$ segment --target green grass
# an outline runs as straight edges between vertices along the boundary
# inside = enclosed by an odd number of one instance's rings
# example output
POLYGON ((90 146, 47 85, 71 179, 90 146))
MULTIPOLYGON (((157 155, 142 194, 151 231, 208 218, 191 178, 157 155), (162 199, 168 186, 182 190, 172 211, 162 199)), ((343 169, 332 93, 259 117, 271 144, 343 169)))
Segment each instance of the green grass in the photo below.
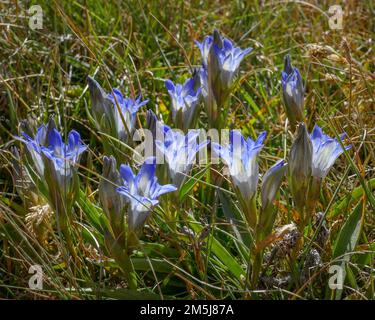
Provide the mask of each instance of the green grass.
MULTIPOLYGON (((374 198, 374 124, 375 114, 373 26, 370 21, 375 8, 370 0, 342 4, 344 13, 343 30, 330 30, 325 12, 335 1, 278 2, 238 1, 42 1, 29 1, 43 7, 43 30, 29 29, 21 7, 1 4, 0 10, 0 297, 19 299, 89 299, 100 298, 135 299, 139 298, 232 299, 373 299, 375 239, 374 198), (107 91, 116 86, 128 95, 142 94, 150 103, 139 112, 139 123, 145 126, 148 107, 168 121, 169 97, 164 85, 165 78, 181 82, 189 76, 189 65, 197 66, 201 63, 200 53, 194 42, 211 33, 215 27, 242 48, 251 46, 255 50, 242 62, 238 88, 231 99, 227 128, 239 128, 252 139, 265 129, 268 134, 259 161, 262 175, 278 158, 286 158, 292 142, 292 133, 285 130, 286 118, 280 92, 280 77, 285 53, 290 53, 306 82, 307 90, 305 97, 306 122, 310 132, 316 122, 332 137, 345 131, 352 148, 338 159, 324 183, 317 209, 325 214, 329 237, 324 247, 320 249, 318 239, 323 224, 307 226, 304 236, 304 248, 299 261, 278 256, 262 264, 264 280, 252 291, 245 280, 249 269, 249 249, 252 241, 229 182, 216 185, 219 167, 194 168, 192 175, 180 193, 180 202, 163 204, 155 209, 144 230, 141 245, 131 257, 137 280, 137 290, 131 290, 119 266, 106 249, 105 231, 108 222, 100 206, 97 189, 102 170, 104 146, 111 139, 97 131, 90 120, 91 103, 86 78, 91 74, 107 91), (74 260, 57 227, 54 215, 47 212, 42 225, 46 230, 35 228, 35 219, 41 216, 22 195, 14 180, 11 146, 17 146, 25 160, 25 150, 15 138, 20 132, 20 121, 27 118, 35 128, 53 116, 63 133, 76 128, 89 148, 80 163, 80 191, 71 216, 71 228, 77 255, 74 260), (312 247, 319 251, 323 263, 310 271, 302 281, 292 281, 285 285, 274 283, 296 271, 304 272, 303 258, 308 258, 312 247), (329 266, 338 262, 345 264, 346 276, 344 290, 329 290, 329 266), (45 274, 43 291, 29 290, 29 266, 40 264, 45 274), (167 213, 175 214, 177 230, 164 219, 167 213), (181 232, 184 225, 196 233, 193 237, 181 232), (201 232, 209 226, 204 238, 201 232)), ((281 187, 275 229, 290 223, 295 217, 288 186, 285 182, 281 187)), ((199 127, 207 127, 207 117, 202 108, 199 120, 199 127)), ((269 257, 279 243, 275 240, 264 250, 269 257)), ((43 203, 43 191, 39 190, 33 206, 43 203)))

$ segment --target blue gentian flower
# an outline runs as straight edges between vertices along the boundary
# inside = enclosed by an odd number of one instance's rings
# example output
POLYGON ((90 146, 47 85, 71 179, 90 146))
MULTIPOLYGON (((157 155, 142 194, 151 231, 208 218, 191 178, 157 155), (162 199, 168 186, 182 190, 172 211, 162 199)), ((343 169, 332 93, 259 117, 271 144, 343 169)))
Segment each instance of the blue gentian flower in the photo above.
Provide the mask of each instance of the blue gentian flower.
POLYGON ((125 197, 130 204, 128 214, 128 222, 130 230, 136 230, 143 225, 150 213, 153 206, 159 204, 158 197, 166 193, 177 190, 175 186, 170 184, 164 185, 160 185, 156 176, 155 177, 156 161, 155 157, 149 157, 145 161, 136 176, 130 166, 122 164, 120 167, 120 174, 123 180, 124 185, 118 188, 117 191, 125 197))
POLYGON ((48 126, 43 124, 38 129, 34 139, 32 138, 24 132, 21 133, 23 138, 19 139, 26 144, 28 150, 32 156, 34 164, 41 178, 44 176, 45 165, 43 155, 45 156, 53 162, 55 173, 56 171, 58 181, 61 185, 63 177, 67 177, 71 176, 71 171, 74 165, 78 162, 80 154, 87 149, 86 145, 82 144, 80 136, 78 132, 74 130, 70 131, 68 138, 68 144, 66 145, 63 143, 61 135, 54 127, 48 131, 48 126))
POLYGON ((222 84, 225 84, 224 87, 230 87, 232 81, 238 70, 240 64, 243 59, 246 55, 252 51, 252 48, 247 48, 243 50, 239 47, 235 47, 231 41, 226 38, 222 38, 220 43, 214 41, 213 45, 213 49, 214 55, 219 63, 220 76, 222 84))
POLYGON ((139 109, 143 106, 148 103, 149 100, 141 101, 141 96, 138 96, 135 100, 128 98, 123 97, 122 93, 117 89, 113 89, 113 93, 108 94, 108 98, 113 102, 114 108, 113 110, 114 114, 114 124, 117 130, 118 136, 121 139, 126 139, 128 135, 134 132, 136 119, 136 115, 139 109), (118 109, 116 103, 116 99, 121 111, 121 115, 118 109), (122 118, 124 118, 125 124, 122 118))
POLYGON ((186 131, 191 127, 197 109, 197 105, 199 104, 201 90, 199 80, 196 76, 191 78, 187 79, 183 85, 179 84, 174 85, 174 83, 170 80, 165 80, 165 85, 171 98, 172 104, 172 118, 176 126, 186 131))
POLYGON ((218 59, 220 69, 224 72, 223 78, 226 78, 230 82, 237 71, 241 62, 246 55, 252 51, 250 47, 243 50, 240 48, 235 46, 231 40, 225 37, 222 37, 216 30, 213 36, 206 36, 202 42, 195 41, 196 45, 197 45, 201 52, 203 62, 201 63, 205 69, 208 69, 210 53, 212 48, 215 55, 218 59), (217 35, 217 41, 214 40, 217 35))
POLYGON ((129 135, 133 133, 135 128, 136 116, 138 110, 148 102, 149 100, 141 101, 141 96, 138 96, 135 100, 130 98, 125 98, 118 89, 113 89, 112 93, 107 94, 97 81, 90 77, 88 77, 88 81, 92 104, 92 109, 96 124, 100 130, 102 130, 116 138, 125 141, 130 138, 129 135), (119 111, 120 108, 121 114, 119 111))
POLYGON ((292 66, 290 56, 286 54, 285 58, 284 69, 282 72, 281 77, 283 97, 286 113, 289 120, 293 129, 294 129, 297 123, 303 121, 304 99, 304 95, 305 91, 302 78, 298 69, 292 66))
POLYGON ((257 161, 257 157, 260 151, 263 147, 263 141, 266 135, 266 132, 262 132, 255 141, 249 138, 245 139, 238 130, 231 130, 229 138, 229 142, 226 146, 222 146, 217 143, 212 142, 213 149, 227 165, 234 184, 240 191, 244 199, 251 199, 256 193, 259 174, 259 170, 257 161))
POLYGON ((232 41, 227 38, 221 36, 217 30, 215 30, 213 36, 209 36, 205 37, 202 43, 195 41, 202 54, 202 70, 200 73, 201 77, 202 89, 206 108, 209 120, 213 125, 220 126, 218 122, 221 116, 220 114, 222 108, 226 103, 231 91, 234 78, 238 71, 240 63, 247 54, 251 52, 252 48, 247 48, 243 50, 240 48, 235 46, 232 41), (207 88, 203 89, 206 84, 207 88), (207 93, 208 97, 205 96, 207 93))
POLYGON ((183 182, 190 171, 194 162, 197 152, 207 145, 209 143, 207 140, 199 144, 197 142, 199 134, 199 130, 189 130, 187 134, 185 135, 177 130, 174 130, 164 124, 164 132, 165 134, 164 141, 156 140, 156 145, 160 152, 163 154, 168 165, 169 173, 172 183, 180 188, 183 182))
MULTIPOLYGON (((338 157, 344 152, 342 147, 337 139, 335 137, 334 139, 323 133, 321 128, 316 124, 310 136, 311 138, 313 150, 312 161, 312 176, 321 179, 325 178, 331 168, 338 157)), ((340 140, 343 140, 346 134, 344 133, 340 135, 340 140)), ((353 146, 349 145, 345 146, 345 150, 348 150, 353 146)))
POLYGON ((255 141, 249 138, 245 139, 239 130, 231 130, 229 136, 229 144, 222 146, 212 141, 212 148, 215 153, 218 154, 228 167, 231 178, 236 191, 237 196, 246 218, 248 224, 250 228, 255 229, 258 222, 258 216, 256 206, 256 196, 259 173, 259 169, 257 159, 258 154, 263 147, 263 141, 266 135, 266 132, 262 132, 255 141))
POLYGON ((80 134, 76 130, 71 130, 68 135, 68 143, 67 145, 63 143, 62 138, 60 132, 54 128, 48 133, 47 143, 47 147, 43 146, 41 148, 42 153, 50 160, 52 161, 58 182, 60 186, 64 186, 66 181, 72 177, 73 173, 73 169, 75 165, 78 161, 80 156, 88 147, 81 142, 80 134))
MULTIPOLYGON (((34 139, 22 132, 24 138, 20 140, 25 143, 32 156, 34 165, 37 169, 41 181, 48 190, 48 198, 53 209, 60 214, 60 223, 64 223, 67 214, 74 202, 79 188, 76 164, 78 163, 80 155, 88 148, 82 143, 79 133, 74 130, 70 131, 68 138, 68 144, 64 144, 60 133, 56 129, 53 120, 49 121, 48 126, 42 125, 38 130, 34 139)), ((62 224, 61 229, 65 228, 62 224)))

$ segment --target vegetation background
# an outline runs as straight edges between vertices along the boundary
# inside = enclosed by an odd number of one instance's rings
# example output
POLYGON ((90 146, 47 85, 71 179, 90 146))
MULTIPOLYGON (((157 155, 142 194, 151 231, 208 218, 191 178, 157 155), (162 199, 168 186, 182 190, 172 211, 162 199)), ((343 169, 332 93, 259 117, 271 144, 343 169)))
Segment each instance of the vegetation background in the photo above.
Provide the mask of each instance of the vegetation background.
MULTIPOLYGON (((161 1, 82 0, 62 1, 39 0, 35 1, 0 1, 0 293, 0 297, 36 299, 75 298, 233 298, 247 298, 241 270, 246 270, 246 253, 237 245, 227 219, 233 210, 233 201, 208 201, 205 197, 206 190, 212 188, 206 175, 196 176, 200 182, 188 185, 188 204, 180 210, 192 211, 195 218, 201 222, 194 232, 201 234, 203 225, 211 228, 207 238, 189 237, 180 232, 175 234, 164 229, 161 213, 154 214, 145 231, 145 246, 134 255, 133 263, 137 271, 139 291, 129 291, 115 264, 99 250, 101 214, 98 205, 97 189, 102 160, 101 139, 87 116, 91 107, 86 78, 91 74, 108 92, 111 87, 118 87, 129 96, 140 93, 150 101, 147 106, 168 121, 170 100, 163 83, 165 79, 181 82, 189 76, 188 66, 201 64, 200 52, 194 43, 217 28, 241 47, 254 47, 252 53, 243 61, 240 85, 232 99, 228 127, 241 129, 245 135, 254 137, 266 129, 268 136, 260 158, 260 170, 263 174, 276 159, 284 157, 292 142, 285 129, 285 115, 280 92, 280 80, 284 54, 290 53, 294 64, 299 68, 306 83, 306 113, 309 132, 317 122, 329 136, 345 131, 353 147, 349 157, 341 156, 330 173, 321 195, 320 208, 326 215, 330 238, 322 256, 323 263, 298 286, 284 286, 273 283, 260 288, 257 298, 280 299, 329 298, 374 299, 374 284, 375 216, 370 201, 375 185, 374 162, 374 105, 374 1, 161 1), (14 138, 18 133, 21 119, 28 119, 36 124, 45 123, 52 114, 59 127, 66 131, 75 128, 89 148, 82 160, 80 171, 81 189, 74 216, 78 231, 77 243, 80 259, 74 267, 65 262, 63 246, 56 233, 50 232, 52 217, 26 208, 17 193, 12 175, 11 145, 21 146, 14 138), (348 262, 343 295, 338 297, 328 287, 328 267, 332 261, 332 251, 342 230, 358 203, 362 204, 358 221, 360 228, 348 262), (42 265, 46 274, 43 291, 35 291, 28 287, 29 267, 36 264, 42 265), (43 8, 43 29, 31 30, 28 25, 27 9, 35 3, 43 8), (328 8, 334 4, 342 5, 343 12, 343 30, 330 30, 328 8), (38 239, 40 225, 49 233, 48 241, 38 239)), ((293 213, 289 206, 287 188, 282 187, 277 227, 290 223, 293 213)), ((279 276, 287 273, 288 266, 285 261, 275 266, 279 276)), ((139 122, 145 125, 146 107, 139 112, 139 122)), ((202 127, 207 126, 203 110, 199 120, 202 127)), ((347 233, 347 244, 353 239, 353 233, 347 233)))

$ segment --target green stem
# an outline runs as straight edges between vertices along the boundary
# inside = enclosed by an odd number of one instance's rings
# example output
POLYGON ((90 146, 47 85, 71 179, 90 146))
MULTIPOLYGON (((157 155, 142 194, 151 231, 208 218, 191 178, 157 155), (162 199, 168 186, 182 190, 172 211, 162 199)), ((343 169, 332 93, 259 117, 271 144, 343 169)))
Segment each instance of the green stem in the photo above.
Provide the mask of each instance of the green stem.
POLYGON ((259 276, 261 269, 263 257, 263 252, 262 250, 256 253, 255 254, 253 264, 252 272, 251 276, 251 280, 250 285, 251 285, 251 289, 254 290, 257 288, 258 280, 259 280, 259 276))

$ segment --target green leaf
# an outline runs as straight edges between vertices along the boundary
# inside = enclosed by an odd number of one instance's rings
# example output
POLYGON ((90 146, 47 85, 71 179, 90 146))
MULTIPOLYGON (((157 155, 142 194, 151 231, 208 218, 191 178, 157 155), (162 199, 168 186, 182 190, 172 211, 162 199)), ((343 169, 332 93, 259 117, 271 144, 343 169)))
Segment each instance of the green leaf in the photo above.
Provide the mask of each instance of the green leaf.
MULTIPOLYGON (((345 223, 340 232, 334 246, 333 253, 333 260, 337 259, 338 263, 336 264, 341 265, 343 272, 343 282, 345 282, 346 272, 346 264, 350 261, 351 255, 350 253, 354 251, 358 241, 360 234, 363 222, 364 212, 363 207, 363 203, 364 202, 360 201, 351 214, 345 223)), ((336 299, 340 299, 342 294, 342 289, 338 289, 336 292, 336 299)))
POLYGON ((202 178, 209 167, 209 165, 207 166, 198 172, 193 176, 188 179, 183 185, 180 190, 179 195, 179 200, 182 201, 187 195, 202 178))
MULTIPOLYGON (((335 217, 341 213, 345 212, 349 206, 352 202, 357 200, 364 194, 364 190, 362 186, 358 186, 360 187, 355 188, 352 192, 344 196, 341 201, 337 202, 333 205, 328 217, 330 218, 334 218, 335 217)), ((370 190, 374 190, 375 188, 375 178, 372 179, 368 181, 368 186, 370 190)))
POLYGON ((370 266, 375 256, 375 242, 372 243, 369 243, 366 248, 365 246, 363 249, 364 252, 359 253, 361 254, 356 255, 355 263, 362 267, 363 267, 366 265, 370 266))
POLYGON ((82 190, 79 190, 79 194, 77 198, 77 202, 79 206, 86 215, 92 226, 97 230, 102 233, 104 233, 105 227, 109 227, 105 216, 101 210, 92 204, 92 202, 88 200, 87 196, 85 194, 82 190))
POLYGON ((243 96, 246 101, 251 107, 253 111, 253 114, 257 115, 262 122, 265 122, 265 119, 260 109, 247 91, 243 89, 240 92, 243 96))
MULTIPOLYGON (((244 276, 245 272, 241 266, 226 249, 217 239, 213 237, 212 241, 212 245, 211 249, 215 256, 226 266, 228 271, 233 275, 240 281, 242 281, 242 276, 244 276)), ((189 216, 190 220, 191 220, 189 226, 196 234, 200 234, 203 228, 201 224, 195 220, 193 216, 189 216)))
POLYGON ((141 249, 141 253, 142 255, 146 254, 150 256, 151 255, 165 256, 171 258, 178 258, 179 254, 178 250, 169 247, 163 244, 157 243, 146 242, 142 242, 141 249))
MULTIPOLYGON (((229 197, 229 196, 219 190, 218 193, 220 201, 222 205, 223 212, 231 227, 237 239, 248 247, 249 247, 252 241, 249 232, 240 232, 237 226, 236 222, 240 222, 245 221, 237 207, 235 206, 233 201, 229 197)), ((244 252, 245 256, 249 253, 244 252)), ((241 227, 240 229, 246 229, 241 227)))
POLYGON ((143 258, 131 258, 132 263, 135 270, 140 271, 151 271, 151 267, 150 264, 152 264, 152 267, 156 273, 169 273, 173 271, 173 269, 170 264, 167 263, 163 260, 159 259, 155 259, 149 258, 151 259, 143 258))

